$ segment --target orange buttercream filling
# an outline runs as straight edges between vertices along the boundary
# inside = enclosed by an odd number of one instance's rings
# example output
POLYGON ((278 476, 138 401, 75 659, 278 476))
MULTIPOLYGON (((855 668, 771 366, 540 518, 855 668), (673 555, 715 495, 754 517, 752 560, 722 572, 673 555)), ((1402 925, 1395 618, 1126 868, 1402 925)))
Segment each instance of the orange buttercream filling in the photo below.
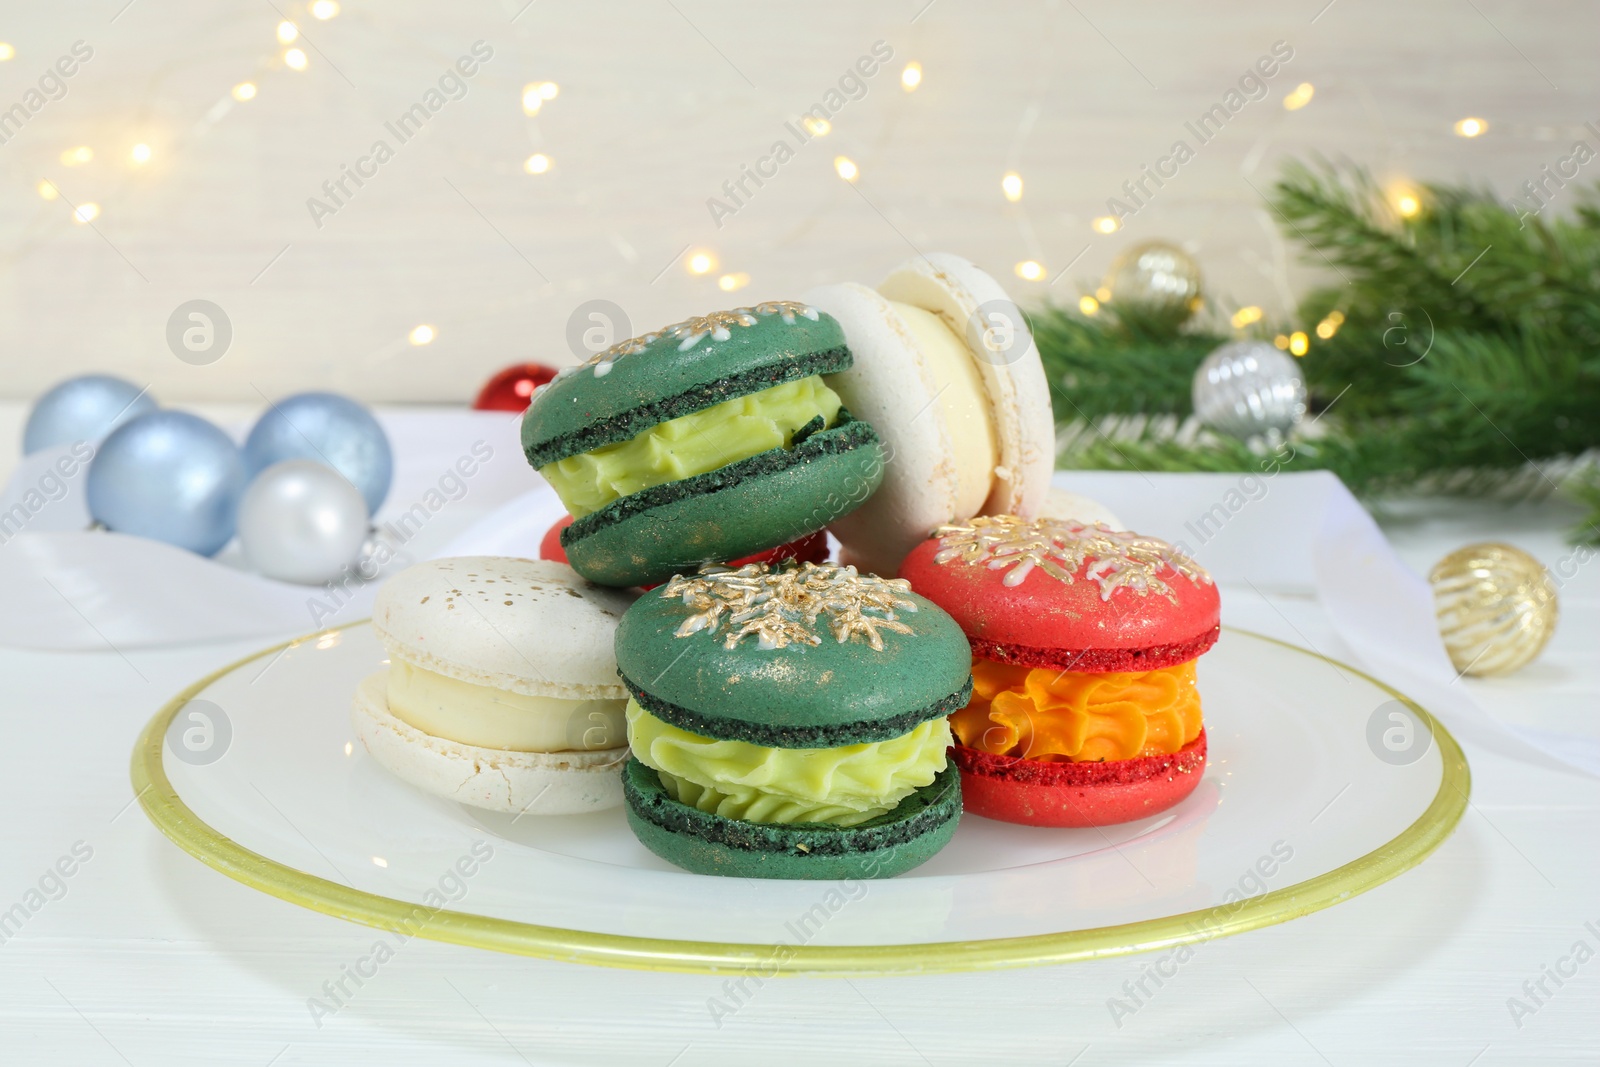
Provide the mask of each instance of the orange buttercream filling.
POLYGON ((967 706, 949 717, 953 733, 962 745, 988 753, 1048 761, 1091 761, 1125 759, 1175 753, 1198 736, 1203 724, 1194 661, 1147 672, 1123 673, 1083 673, 1011 665, 975 658, 973 697, 967 706))

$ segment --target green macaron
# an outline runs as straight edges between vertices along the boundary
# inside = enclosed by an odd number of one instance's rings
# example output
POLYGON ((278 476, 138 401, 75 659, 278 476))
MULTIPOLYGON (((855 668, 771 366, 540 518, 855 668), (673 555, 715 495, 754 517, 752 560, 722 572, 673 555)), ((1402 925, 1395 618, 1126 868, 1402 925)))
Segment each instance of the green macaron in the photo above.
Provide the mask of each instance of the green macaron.
POLYGON ((845 409, 821 377, 851 367, 852 357, 836 320, 802 303, 776 301, 697 317, 615 345, 539 389, 522 422, 522 443, 528 460, 553 486, 575 519, 560 538, 572 568, 593 582, 615 586, 650 585, 708 562, 727 561, 772 548, 818 530, 863 503, 882 481, 884 457, 876 432, 845 409))
POLYGON ((863 878, 892 876, 919 865, 949 842, 961 810, 959 784, 945 760, 950 741, 946 715, 965 704, 971 692, 970 645, 955 621, 900 580, 880 579, 836 564, 705 566, 695 576, 679 576, 630 605, 617 630, 615 649, 620 675, 631 697, 626 713, 632 757, 623 775, 629 824, 643 844, 668 861, 696 873, 778 878, 863 878))

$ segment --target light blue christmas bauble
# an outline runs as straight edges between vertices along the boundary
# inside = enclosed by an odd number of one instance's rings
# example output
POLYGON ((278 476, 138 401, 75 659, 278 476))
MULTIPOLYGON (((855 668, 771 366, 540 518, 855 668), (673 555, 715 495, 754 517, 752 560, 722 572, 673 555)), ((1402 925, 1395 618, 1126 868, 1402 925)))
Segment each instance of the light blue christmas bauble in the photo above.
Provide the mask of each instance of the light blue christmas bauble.
POLYGON ((211 557, 234 535, 239 500, 246 485, 244 465, 236 444, 221 430, 204 419, 181 411, 163 410, 142 415, 118 427, 102 442, 88 470, 86 489, 89 510, 94 519, 113 531, 155 539, 211 557))
POLYGON ((332 580, 356 563, 369 531, 369 515, 361 493, 338 472, 315 460, 288 460, 269 467, 251 482, 240 503, 238 523, 239 544, 247 560, 264 576, 288 582, 318 584, 332 580))
POLYGON ((89 374, 60 382, 40 396, 31 409, 24 429, 23 452, 27 454, 58 445, 95 441, 134 417, 158 409, 158 403, 136 384, 111 375, 89 374))
POLYGON ((393 461, 389 441, 376 419, 365 407, 346 397, 330 393, 312 392, 294 395, 270 406, 252 429, 243 448, 247 472, 251 479, 271 465, 290 459, 310 459, 333 467, 362 492, 370 514, 375 514, 388 493, 392 481, 393 461))

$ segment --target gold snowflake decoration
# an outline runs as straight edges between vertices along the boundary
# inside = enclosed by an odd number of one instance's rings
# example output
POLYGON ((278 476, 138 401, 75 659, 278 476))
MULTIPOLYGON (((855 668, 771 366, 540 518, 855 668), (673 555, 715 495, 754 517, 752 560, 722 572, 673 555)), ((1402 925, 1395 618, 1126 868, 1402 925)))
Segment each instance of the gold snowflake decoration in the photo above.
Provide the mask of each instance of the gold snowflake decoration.
POLYGON ((819 311, 806 304, 794 301, 781 300, 763 302, 752 307, 744 307, 695 316, 657 331, 629 338, 593 355, 571 370, 592 368, 596 377, 606 376, 616 358, 642 351, 664 336, 680 341, 679 351, 690 350, 707 336, 719 341, 729 340, 733 328, 756 325, 759 316, 780 315, 786 324, 793 325, 799 316, 815 321, 819 318, 819 311))
POLYGON ((941 565, 957 560, 969 565, 985 564, 991 569, 1011 568, 1002 581, 1010 588, 1019 585, 1036 569, 1069 585, 1082 568, 1085 578, 1098 584, 1102 600, 1108 601, 1116 590, 1127 587, 1141 597, 1153 592, 1178 602, 1172 589, 1160 575, 1169 569, 1195 582, 1212 583, 1210 576, 1194 561, 1164 541, 1094 523, 1048 518, 1029 520, 1010 515, 976 517, 965 524, 945 525, 935 532, 940 546, 934 560, 941 565))
POLYGON ((758 303, 752 310, 759 315, 779 314, 786 325, 794 325, 797 315, 816 322, 819 318, 819 312, 814 308, 802 302, 782 300, 758 303))
POLYGON ((914 631, 897 617, 899 612, 916 612, 915 602, 905 595, 911 587, 909 581, 859 574, 854 567, 831 564, 786 564, 774 570, 766 564, 754 563, 735 569, 719 565, 705 565, 695 577, 675 576, 660 590, 662 598, 681 598, 691 613, 676 630, 675 637, 687 637, 702 631, 713 634, 726 624, 725 648, 734 649, 745 636, 755 635, 762 650, 782 649, 792 642, 814 646, 822 643, 817 624, 820 618, 839 644, 860 638, 877 651, 883 651, 883 632, 909 634, 914 631))
POLYGON ((756 325, 758 319, 753 310, 748 308, 737 308, 727 311, 720 311, 692 317, 666 328, 664 333, 680 341, 679 350, 684 351, 694 348, 702 339, 708 336, 717 341, 727 341, 731 336, 731 328, 756 325))

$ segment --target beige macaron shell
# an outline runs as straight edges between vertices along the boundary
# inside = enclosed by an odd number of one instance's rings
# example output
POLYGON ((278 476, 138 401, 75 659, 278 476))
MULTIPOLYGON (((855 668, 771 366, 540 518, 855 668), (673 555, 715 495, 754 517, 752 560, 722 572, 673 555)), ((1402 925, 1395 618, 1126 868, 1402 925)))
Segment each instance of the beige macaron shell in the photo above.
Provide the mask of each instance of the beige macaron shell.
POLYGON ((458 743, 424 733, 395 718, 387 706, 387 670, 367 676, 358 687, 352 707, 352 725, 365 748, 378 763, 397 778, 424 791, 452 801, 494 811, 538 815, 576 814, 618 807, 623 802, 620 769, 630 750, 626 747, 584 752, 538 753, 497 750, 458 743))
MULTIPOLYGON (((973 352, 989 395, 1000 463, 984 513, 1035 516, 1044 498, 1054 466, 1055 431, 1049 391, 1038 350, 1019 313, 1013 323, 1020 334, 1003 361, 991 358, 987 352, 973 352)), ((980 309, 1000 304, 1016 307, 1000 284, 968 260, 949 253, 932 253, 912 259, 893 271, 878 289, 884 297, 940 315, 954 332, 971 346, 980 329, 977 316, 980 309)))
POLYGON ((855 359, 851 368, 826 378, 851 413, 874 427, 882 441, 886 460, 885 477, 879 489, 859 508, 837 520, 831 528, 844 546, 844 560, 870 573, 892 574, 906 554, 935 527, 954 516, 958 487, 950 434, 936 396, 936 383, 920 358, 912 331, 888 300, 875 291, 853 282, 820 287, 804 295, 806 302, 839 320, 855 359))
POLYGON ((627 694, 616 673, 613 645, 616 624, 633 599, 631 594, 591 585, 565 564, 549 561, 480 556, 447 558, 420 563, 391 578, 378 592, 373 609, 373 627, 391 656, 460 681, 531 695, 571 699, 623 699, 627 694))
POLYGON ((1068 519, 1087 524, 1100 523, 1114 530, 1128 529, 1109 508, 1092 498, 1051 486, 1039 511, 1039 516, 1061 519, 1068 519))

